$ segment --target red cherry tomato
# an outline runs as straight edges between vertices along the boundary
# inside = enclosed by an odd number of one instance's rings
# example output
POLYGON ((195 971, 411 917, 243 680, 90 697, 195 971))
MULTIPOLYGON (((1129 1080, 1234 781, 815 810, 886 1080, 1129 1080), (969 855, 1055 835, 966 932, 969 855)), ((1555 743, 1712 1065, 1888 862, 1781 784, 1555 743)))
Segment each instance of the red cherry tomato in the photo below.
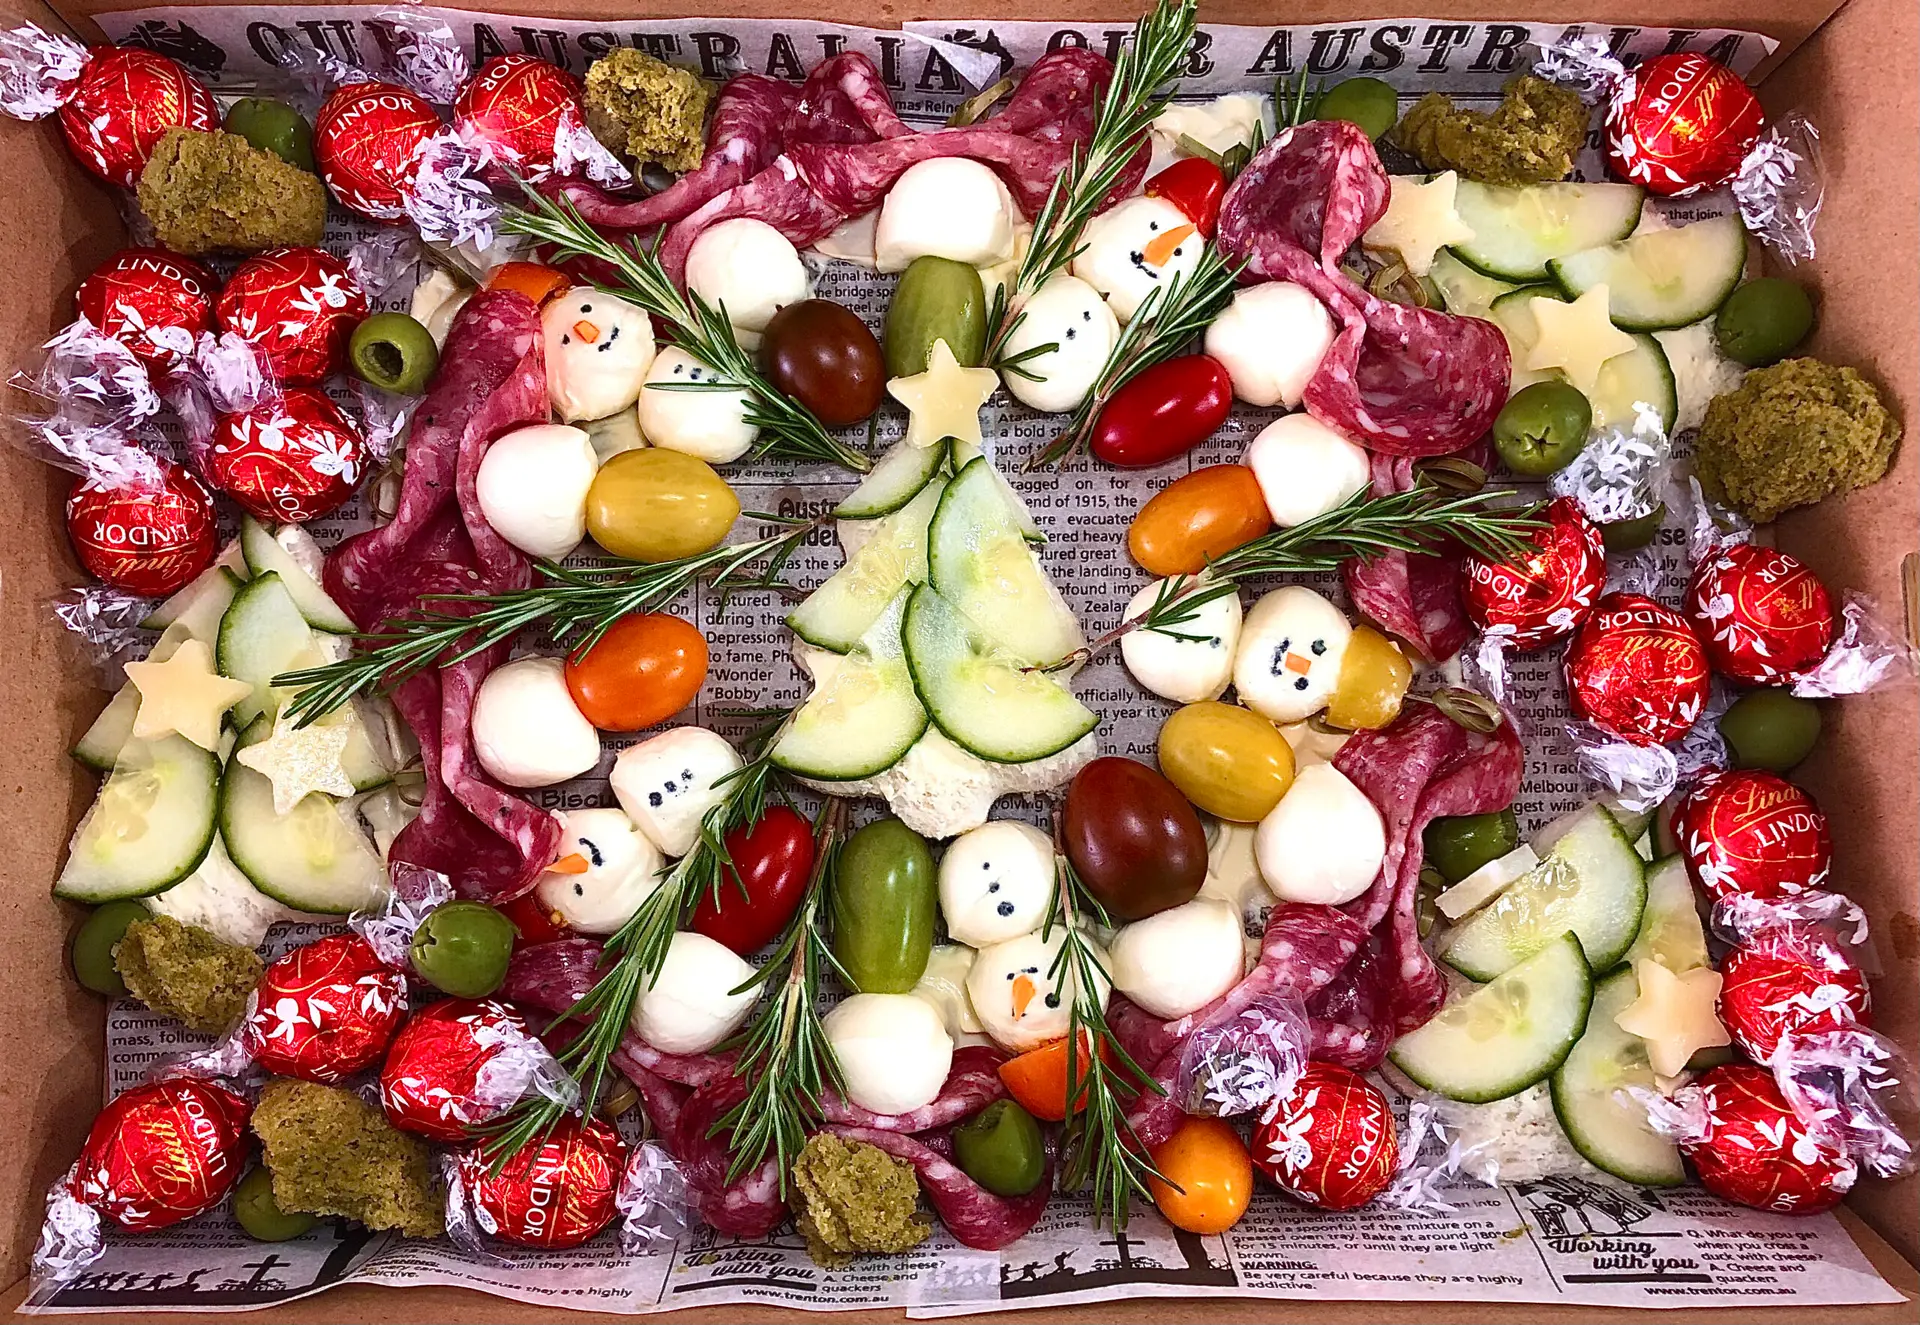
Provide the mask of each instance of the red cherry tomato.
POLYGON ((1228 183, 1220 167, 1203 158, 1193 157, 1177 160, 1147 181, 1144 190, 1147 196, 1162 198, 1174 205, 1190 219, 1203 237, 1212 237, 1221 202, 1228 183))
POLYGON ((569 936, 571 932, 558 913, 541 903, 536 893, 530 893, 502 904, 496 908, 512 922, 516 931, 514 950, 554 941, 569 936))
POLYGON ((623 616, 581 656, 568 658, 564 667, 565 682, 579 710, 595 727, 605 731, 638 731, 662 722, 690 704, 706 678, 708 646, 699 629, 670 614, 652 613, 623 616))
POLYGON ((1156 466, 1178 457, 1209 437, 1227 419, 1233 399, 1230 377, 1224 365, 1203 353, 1168 359, 1141 372, 1114 394, 1098 417, 1090 446, 1093 456, 1118 468, 1142 468, 1156 466))
POLYGON ((814 863, 813 829, 805 817, 787 806, 772 806, 750 829, 736 830, 726 837, 725 846, 732 863, 721 883, 718 906, 710 894, 702 896, 691 918, 690 927, 745 957, 750 955, 781 934, 803 899, 814 863))

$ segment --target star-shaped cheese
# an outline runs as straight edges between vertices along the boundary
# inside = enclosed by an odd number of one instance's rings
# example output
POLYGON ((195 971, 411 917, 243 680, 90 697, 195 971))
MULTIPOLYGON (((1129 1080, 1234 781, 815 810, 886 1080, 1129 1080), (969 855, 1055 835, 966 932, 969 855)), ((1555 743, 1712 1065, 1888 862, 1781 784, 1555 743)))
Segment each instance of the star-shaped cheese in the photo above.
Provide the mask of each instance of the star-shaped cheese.
POLYGON ((1610 293, 1607 285, 1600 283, 1570 303, 1540 296, 1527 301, 1538 330, 1524 366, 1531 370, 1559 369, 1582 394, 1593 394, 1600 371, 1607 360, 1634 350, 1637 345, 1631 336, 1615 327, 1610 320, 1610 293))
POLYGON ((1721 974, 1706 966, 1677 975, 1657 961, 1644 959, 1634 963, 1639 992, 1636 1001, 1616 1015, 1617 1027, 1646 1041, 1652 1070, 1660 1077, 1677 1077, 1697 1050, 1730 1044, 1730 1037, 1717 1015, 1716 1006, 1722 983, 1721 974))
POLYGON ((214 751, 218 743, 222 719, 227 710, 252 693, 252 685, 216 674, 209 645, 192 638, 183 643, 171 657, 162 662, 144 661, 125 664, 125 673, 140 694, 140 704, 131 730, 134 738, 156 739, 177 733, 205 750, 214 751))
POLYGON ((887 390, 908 409, 910 417, 905 440, 910 445, 930 448, 949 436, 977 451, 983 446, 978 413, 998 384, 998 376, 992 369, 962 367, 943 338, 933 344, 927 370, 921 374, 889 380, 887 390))
POLYGON ((1390 198, 1385 212, 1362 237, 1366 247, 1395 249, 1410 272, 1421 277, 1430 272, 1436 252, 1445 246, 1474 239, 1475 232, 1461 217, 1456 206, 1458 175, 1449 170, 1426 182, 1415 176, 1390 176, 1390 198))
POLYGON ((350 796, 356 789, 342 765, 342 757, 349 743, 350 731, 344 711, 300 728, 284 715, 276 721, 271 737, 236 751, 235 759, 267 777, 272 783, 276 814, 287 815, 310 793, 318 791, 338 796, 350 796))

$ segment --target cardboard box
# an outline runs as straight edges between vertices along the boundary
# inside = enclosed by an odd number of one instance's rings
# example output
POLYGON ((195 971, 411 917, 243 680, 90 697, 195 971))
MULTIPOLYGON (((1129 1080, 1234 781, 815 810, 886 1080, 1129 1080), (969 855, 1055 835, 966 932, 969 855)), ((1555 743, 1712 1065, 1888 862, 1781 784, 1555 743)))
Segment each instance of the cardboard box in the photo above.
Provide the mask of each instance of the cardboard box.
MULTIPOLYGON (((1347 0, 1300 0, 1281 11, 1255 0, 1206 0, 1202 19, 1221 23, 1310 22, 1403 8, 1432 17, 1504 17, 1754 29, 1781 41, 1760 91, 1771 109, 1801 108, 1820 126, 1828 190, 1817 261, 1806 271, 1821 312, 1812 352, 1862 367, 1892 396, 1910 431, 1891 475, 1878 486, 1791 516, 1778 527, 1779 544, 1807 560, 1831 585, 1867 592, 1912 634, 1919 611, 1912 590, 1920 507, 1920 203, 1920 7, 1911 0, 1668 0, 1538 0, 1521 6, 1481 0, 1385 5, 1347 0)), ((83 581, 62 533, 67 476, 0 446, 0 487, 10 498, 0 534, 0 623, 10 654, 0 673, 0 878, 0 1065, 0 1115, 9 1129, 0 1180, 0 1283, 14 1283, 4 1302, 17 1303, 46 1188, 71 1161, 99 1101, 102 1007, 66 975, 63 947, 76 913, 47 899, 68 832, 93 789, 64 752, 99 707, 99 696, 45 605, 60 588, 83 581)), ((1797 774, 1831 816, 1836 842, 1836 881, 1869 911, 1883 968, 1875 988, 1877 1025, 1920 1058, 1920 694, 1910 685, 1833 705, 1821 751, 1797 774)), ((0 121, 0 251, 7 253, 8 293, 0 303, 0 362, 11 363, 69 318, 73 285, 123 240, 116 200, 75 166, 48 127, 0 121)), ((1907 1305, 1800 1313, 1805 1320, 1911 1321, 1920 1284, 1920 1178, 1893 1183, 1867 1179, 1850 1199, 1849 1228, 1885 1276, 1909 1295, 1907 1305)), ((286 1320, 555 1319, 555 1314, 456 1291, 381 1292, 352 1286, 266 1315, 286 1320)), ((883 0, 859 17, 873 25, 1028 8, 1017 0, 883 0)), ((1232 1314, 1270 1320, 1361 1320, 1384 1314, 1369 1303, 1260 1302, 1232 1314)), ((471 7, 534 15, 633 17, 634 8, 617 0, 475 0, 471 7)), ((1145 1302, 1059 1311, 1057 1319, 1197 1320, 1219 1308, 1145 1302)), ((1068 20, 1129 18, 1140 6, 1111 0, 1046 0, 1031 7, 1068 20)), ((695 7, 714 16, 780 16, 810 0, 713 0, 695 7)), ((1472 1315, 1487 1322, 1586 1318, 1576 1309, 1477 1306, 1472 1315)), ((122 0, 69 0, 56 8, 80 36, 97 36, 89 15, 130 6, 122 0)), ((38 0, 0 0, 0 23, 59 22, 38 0)), ((1415 1319, 1458 1318, 1466 1308, 1406 1305, 1392 1314, 1415 1319)), ((748 1309, 679 1316, 761 1320, 788 1313, 748 1309)), ((1678 1321, 1714 1314, 1681 1310, 1663 1316, 1678 1321)))

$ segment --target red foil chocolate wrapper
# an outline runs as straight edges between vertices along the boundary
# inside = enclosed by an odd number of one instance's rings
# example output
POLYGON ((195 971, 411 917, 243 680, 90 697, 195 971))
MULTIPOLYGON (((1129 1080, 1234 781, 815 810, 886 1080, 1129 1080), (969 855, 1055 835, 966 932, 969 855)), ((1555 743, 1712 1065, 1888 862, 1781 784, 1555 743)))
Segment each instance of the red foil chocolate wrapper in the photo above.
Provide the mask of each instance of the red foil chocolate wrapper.
POLYGON ((455 1164, 456 1176, 479 1227, 496 1238, 520 1245, 553 1249, 572 1247, 586 1242, 611 1223, 617 1213, 616 1200, 626 1164, 626 1145, 612 1128, 597 1118, 584 1119, 568 1115, 543 1139, 532 1140, 495 1175, 483 1147, 477 1145, 460 1154, 455 1164))
POLYGON ((322 105, 315 119, 313 147, 319 174, 336 200, 352 211, 377 222, 402 219, 426 142, 443 127, 432 105, 407 87, 381 82, 355 82, 338 88, 322 105))
POLYGON ((134 475, 115 479, 91 478, 82 481, 69 496, 65 511, 68 533, 83 568, 106 584, 143 597, 162 597, 175 593, 211 565, 217 550, 217 531, 211 497, 199 480, 177 463, 156 459, 152 467, 134 475))
POLYGON ((141 1084, 116 1097, 95 1119, 68 1185, 72 1196, 132 1232, 151 1231, 193 1218, 221 1202, 240 1178, 247 1151, 246 1125, 252 1109, 247 1100, 224 1087, 201 1079, 181 1077, 141 1084))
POLYGON ((368 315, 370 304, 343 261, 318 247, 285 247, 265 251, 240 264, 222 291, 216 309, 221 329, 240 335, 260 351, 279 386, 315 386, 345 368, 348 343, 356 325, 368 315))
POLYGON ((1736 681, 1764 685, 1782 683, 1820 663, 1832 646, 1836 628, 1834 608, 1825 587, 1803 562, 1775 549, 1744 543, 1716 548, 1700 561, 1687 592, 1686 610, 1708 652, 1714 670, 1736 681))
POLYGON ((1731 181, 1756 143, 1764 125, 1764 113, 1752 89, 1727 67, 1697 52, 1655 56, 1626 73, 1613 87, 1605 119, 1606 154, 1610 168, 1620 177, 1664 196, 1683 196, 1718 187, 1731 181))
POLYGON ((1754 1208, 1796 1216, 1824 1212, 1840 1202, 1857 1176, 1857 1166, 1832 1136, 1810 1128, 1790 1107, 1770 1072, 1750 1065, 1734 1064, 1709 1069, 1698 1082, 1700 1122, 1697 1136, 1679 1141, 1683 1152, 1695 1166, 1703 1186, 1724 1199, 1754 1208))
POLYGON ((172 129, 214 130, 220 126, 220 108, 209 90, 173 58, 136 47, 91 46, 81 77, 57 112, 59 125, 73 154, 90 172, 119 187, 133 190, 159 139, 172 129))
POLYGON ((217 418, 208 454, 208 473, 214 484, 255 517, 268 522, 303 522, 330 513, 352 496, 366 470, 366 447, 359 429, 318 388, 292 388, 253 409, 217 418))
POLYGON ((469 1140, 471 1128, 487 1121, 520 1098, 519 1088, 503 1099, 489 1069, 506 1053, 536 1050, 546 1056, 517 1011, 494 1000, 444 999, 416 1013, 398 1033, 389 1052, 380 1079, 380 1102, 389 1121, 401 1130, 447 1144, 469 1140))
POLYGON ((1673 830, 1694 880, 1718 899, 1738 894, 1764 900, 1794 896, 1823 886, 1831 870, 1832 845, 1826 816, 1806 793, 1779 775, 1761 770, 1729 770, 1705 774, 1687 792, 1674 816, 1673 830))
POLYGON ((1462 597, 1468 616, 1482 632, 1524 652, 1569 635, 1590 615, 1606 581, 1605 551, 1598 529, 1571 498, 1556 498, 1542 514, 1547 524, 1529 538, 1529 550, 1514 564, 1491 562, 1470 554, 1462 562, 1462 597))
POLYGON ((1709 694, 1710 676, 1706 651, 1684 617, 1645 595, 1616 592, 1602 597, 1569 646, 1564 660, 1569 702, 1575 715, 1608 734, 1638 746, 1663 745, 1684 735, 1698 719, 1709 694))
POLYGON ((1727 955, 1720 967, 1723 978, 1718 1014, 1741 1052, 1759 1062, 1767 1062, 1784 1038, 1871 1024, 1870 997, 1865 975, 1835 934, 1821 926, 1789 924, 1763 931, 1727 955))
POLYGON ((572 75, 547 61, 523 53, 490 57, 463 89, 455 106, 455 124, 464 134, 485 144, 493 160, 508 166, 533 183, 555 172, 558 136, 573 124, 583 123, 579 83, 572 75))
POLYGON ((1291 1095, 1253 1133, 1253 1156, 1256 1166, 1285 1193, 1306 1204, 1337 1211, 1357 1208, 1372 1200, 1391 1184, 1398 1162, 1396 1124, 1387 1099, 1377 1088, 1350 1070, 1330 1063, 1312 1062, 1302 1072, 1291 1095))
POLYGON ((154 373, 165 373, 191 354, 198 334, 212 330, 216 281, 197 263, 161 248, 123 248, 80 283, 75 292, 76 311, 98 329, 127 345, 154 373))
POLYGON ((258 1065, 273 1073, 324 1083, 336 1083, 378 1061, 387 1050, 407 1011, 405 976, 384 964, 369 943, 355 934, 335 934, 292 951, 266 968, 242 1028, 246 1043, 258 1065))

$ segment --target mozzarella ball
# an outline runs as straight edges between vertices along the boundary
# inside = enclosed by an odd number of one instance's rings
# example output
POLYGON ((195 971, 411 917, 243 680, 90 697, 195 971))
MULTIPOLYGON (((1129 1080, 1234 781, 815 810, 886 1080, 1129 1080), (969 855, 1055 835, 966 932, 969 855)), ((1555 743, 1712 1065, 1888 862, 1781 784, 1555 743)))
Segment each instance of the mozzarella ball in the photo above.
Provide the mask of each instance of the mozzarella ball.
POLYGON ((758 427, 746 420, 751 397, 744 388, 693 390, 670 389, 673 385, 715 381, 719 374, 682 348, 670 346, 659 354, 646 377, 647 386, 639 392, 638 415, 641 431, 653 446, 684 452, 715 465, 736 460, 751 448, 758 435, 758 427))
POLYGON ((1206 242, 1186 214, 1166 199, 1141 196, 1127 199, 1089 221, 1082 234, 1083 251, 1072 260, 1070 270, 1105 296, 1119 322, 1129 322, 1152 291, 1169 285, 1176 277, 1190 278, 1200 261, 1206 242))
POLYGON ((546 787, 577 777, 595 768, 601 752, 598 733, 579 710, 565 683, 562 659, 531 656, 500 666, 486 676, 474 697, 470 732, 479 762, 487 774, 504 785, 521 788, 546 787))
POLYGON ((1331 764, 1315 764, 1299 770, 1289 791, 1256 829, 1255 856, 1260 873, 1272 893, 1281 901, 1339 905, 1365 894, 1380 871, 1386 849, 1384 822, 1378 808, 1350 779, 1331 764))
POLYGON ((860 993, 844 999, 823 1018, 823 1030, 841 1066, 847 1099, 861 1108, 883 1115, 906 1113, 931 1103, 940 1094, 950 1070, 954 1046, 938 1012, 928 1002, 911 994, 860 993))
POLYGON ((1200 1009, 1232 989, 1242 979, 1245 950, 1240 914, 1230 905, 1220 900, 1196 899, 1120 929, 1110 949, 1110 969, 1116 989, 1159 1018, 1178 1018, 1200 1009))
POLYGON ((1307 413, 1295 413, 1279 418, 1265 427, 1249 446, 1243 461, 1254 473, 1274 523, 1287 529, 1327 513, 1366 488, 1371 480, 1369 455, 1364 448, 1307 413))
POLYGON ((647 838, 668 858, 684 856, 698 838, 702 818, 725 797, 725 789, 715 784, 742 767, 742 759, 728 741, 713 731, 695 726, 683 726, 663 732, 622 751, 615 761, 609 782, 621 807, 647 838))
POLYGON ((955 838, 946 851, 939 868, 939 897, 949 934, 958 942, 980 947, 1022 935, 1039 927, 1044 920, 1054 881, 1055 861, 1052 841, 1046 833, 1023 821, 992 821, 955 838))
POLYGON ((1236 397, 1251 405, 1296 407, 1336 335, 1333 320, 1321 301, 1301 285, 1277 281, 1241 288, 1209 327, 1204 340, 1205 352, 1226 366, 1236 397))
POLYGON ((655 983, 640 994, 630 1018, 629 1027, 651 1046, 667 1054, 703 1054, 725 1040, 745 1022, 759 994, 756 988, 733 992, 753 976, 755 968, 717 941, 693 931, 675 933, 655 983))
MULTIPOLYGON (((1048 938, 1034 932, 984 948, 977 954, 966 985, 976 1015, 994 1042, 1017 1054, 1067 1035, 1072 1004, 1078 985, 1071 969, 1063 963, 1058 969, 1059 983, 1055 982, 1055 961, 1066 938, 1064 927, 1055 926, 1048 938)), ((1104 1009, 1111 988, 1097 977, 1099 1002, 1104 1009)), ((1097 946, 1090 942, 1097 960, 1105 961, 1097 946)))
POLYGON ((558 861, 541 876, 536 891, 542 905, 561 916, 569 928, 584 934, 605 935, 615 933, 657 888, 663 862, 659 851, 618 808, 593 808, 566 812, 561 815, 563 830, 558 861))
POLYGON ((980 268, 1005 260, 1012 252, 1016 209, 1007 187, 987 165, 964 157, 942 157, 915 163, 899 176, 882 202, 875 232, 875 255, 879 272, 903 272, 917 256, 939 256, 980 268))
POLYGON ((603 418, 634 403, 655 357, 653 330, 647 313, 640 307, 591 287, 579 286, 548 302, 542 313, 543 343, 549 395, 556 412, 567 422, 603 418))
POLYGON ((1025 372, 1003 371, 1003 381, 1010 393, 1031 408, 1056 414, 1077 408, 1093 387, 1117 339, 1120 327, 1114 313, 1092 285, 1064 272, 1048 279, 1019 310, 1019 321, 1008 337, 1003 357, 1009 359, 1050 342, 1056 348, 1020 362, 1025 372))
POLYGON ((687 256, 685 285, 715 308, 722 305, 742 347, 754 350, 771 317, 783 307, 811 298, 811 278, 794 245, 776 229, 762 220, 740 217, 719 222, 700 233, 687 256))
POLYGON ((1247 615, 1233 667, 1233 682, 1242 703, 1275 723, 1300 721, 1322 710, 1332 698, 1353 628, 1344 614, 1326 598, 1303 586, 1287 586, 1264 595, 1247 615))
MULTIPOLYGON (((1134 679, 1153 694, 1183 704, 1220 697, 1231 678, 1242 629, 1242 610, 1237 594, 1229 593, 1196 607, 1191 619, 1175 627, 1179 635, 1200 637, 1188 640, 1160 631, 1135 629, 1120 637, 1122 660, 1134 679)), ((1133 596, 1123 614, 1123 619, 1137 618, 1153 606, 1166 580, 1151 583, 1133 596)))
POLYGON ((530 556, 557 561, 570 554, 585 536, 586 501, 599 461, 591 438, 585 430, 559 423, 520 428, 495 440, 482 459, 475 478, 481 514, 502 538, 530 556))

